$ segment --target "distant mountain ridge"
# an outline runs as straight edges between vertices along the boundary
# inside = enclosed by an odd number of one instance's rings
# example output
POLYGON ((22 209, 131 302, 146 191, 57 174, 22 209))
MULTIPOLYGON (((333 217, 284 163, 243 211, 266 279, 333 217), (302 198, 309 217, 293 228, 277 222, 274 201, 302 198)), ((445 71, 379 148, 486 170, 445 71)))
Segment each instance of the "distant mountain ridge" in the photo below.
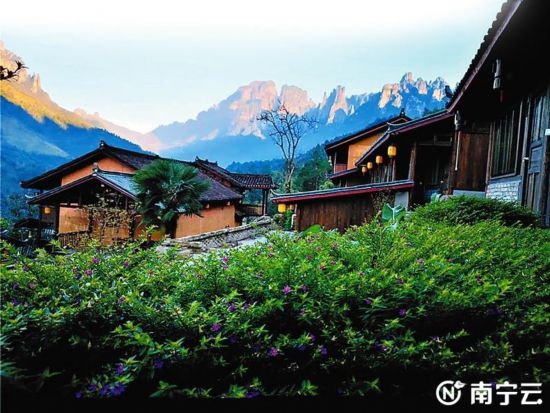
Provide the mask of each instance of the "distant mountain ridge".
POLYGON ((408 116, 415 118, 421 116, 427 111, 432 111, 442 108, 448 100, 445 93, 446 81, 439 77, 432 81, 416 78, 409 72, 404 75, 399 82, 384 85, 379 92, 347 96, 345 87, 337 86, 317 104, 309 97, 307 91, 295 86, 283 85, 279 93, 274 81, 256 81, 241 87, 233 94, 207 110, 199 113, 196 118, 183 122, 176 122, 158 127, 151 132, 161 141, 162 154, 183 159, 198 156, 219 160, 220 164, 270 159, 278 156, 277 148, 267 139, 256 119, 260 111, 272 109, 281 101, 292 112, 309 116, 319 121, 319 128, 303 140, 302 151, 308 150, 318 144, 335 137, 357 131, 376 120, 390 117, 398 113, 403 108, 408 116), (228 145, 241 147, 227 151, 228 145))
MULTIPOLYGON (((1 125, 0 130, 0 162, 1 192, 0 205, 4 216, 7 198, 11 193, 21 192, 20 181, 35 176, 96 148, 101 139, 112 145, 134 150, 143 151, 138 145, 105 130, 94 127, 94 124, 76 113, 64 109, 51 100, 49 96, 42 88, 39 75, 30 73, 25 68, 14 81, 2 81, 0 92, 1 125)), ((0 43, 0 58, 3 66, 9 66, 21 58, 6 50, 0 43)))

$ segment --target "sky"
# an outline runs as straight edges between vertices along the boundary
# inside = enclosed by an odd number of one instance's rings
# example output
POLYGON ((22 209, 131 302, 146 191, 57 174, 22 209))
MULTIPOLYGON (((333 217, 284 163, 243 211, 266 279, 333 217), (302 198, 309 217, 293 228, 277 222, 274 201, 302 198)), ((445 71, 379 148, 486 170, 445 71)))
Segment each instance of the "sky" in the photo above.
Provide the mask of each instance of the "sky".
POLYGON ((83 108, 89 112, 98 112, 106 119, 141 132, 147 132, 159 125, 189 119, 233 93, 238 87, 256 80, 274 80, 279 89, 284 83, 304 88, 315 102, 338 85, 345 85, 347 95, 378 91, 385 83, 398 82, 406 71, 429 81, 440 75, 453 86, 460 80, 502 4, 503 0, 318 0, 314 1, 294 0, 262 1, 250 0, 141 1, 103 0, 86 1, 64 0, 26 0, 22 5, 0 15, 0 36, 6 47, 22 57, 29 69, 40 74, 43 87, 57 103, 68 109, 83 108))

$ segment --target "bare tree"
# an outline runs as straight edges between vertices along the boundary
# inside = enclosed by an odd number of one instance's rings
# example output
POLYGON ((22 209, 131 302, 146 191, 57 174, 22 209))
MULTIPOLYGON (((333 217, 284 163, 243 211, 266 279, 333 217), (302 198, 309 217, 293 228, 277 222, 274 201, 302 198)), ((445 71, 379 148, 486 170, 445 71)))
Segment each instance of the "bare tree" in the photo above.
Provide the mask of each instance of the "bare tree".
POLYGON ((8 68, 10 67, 5 67, 2 65, 0 65, 0 81, 15 79, 18 77, 20 71, 26 68, 28 68, 20 61, 16 61, 15 63, 16 67, 13 69, 8 68))
POLYGON ((266 126, 267 133, 281 151, 284 161, 284 190, 291 193, 292 187, 292 177, 296 167, 296 157, 299 144, 308 131, 316 127, 318 122, 314 119, 305 115, 299 115, 291 112, 285 107, 284 103, 279 102, 278 107, 274 109, 262 111, 256 119, 266 126))

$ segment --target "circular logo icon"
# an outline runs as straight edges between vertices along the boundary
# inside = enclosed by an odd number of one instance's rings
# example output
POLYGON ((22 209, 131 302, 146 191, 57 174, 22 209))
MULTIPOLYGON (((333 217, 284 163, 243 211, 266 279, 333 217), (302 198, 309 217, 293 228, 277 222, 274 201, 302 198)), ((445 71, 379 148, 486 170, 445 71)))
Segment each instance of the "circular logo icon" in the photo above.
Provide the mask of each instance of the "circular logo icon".
POLYGON ((439 402, 444 405, 449 406, 456 404, 460 400, 461 394, 461 389, 465 386, 464 382, 448 380, 440 383, 436 389, 436 397, 439 402))

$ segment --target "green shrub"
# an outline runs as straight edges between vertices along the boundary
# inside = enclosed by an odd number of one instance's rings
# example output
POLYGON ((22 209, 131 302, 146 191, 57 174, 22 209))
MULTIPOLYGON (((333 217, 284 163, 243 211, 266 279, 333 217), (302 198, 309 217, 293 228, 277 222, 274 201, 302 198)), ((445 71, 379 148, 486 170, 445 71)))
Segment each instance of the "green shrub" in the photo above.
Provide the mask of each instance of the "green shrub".
POLYGON ((310 236, 276 233, 264 244, 186 259, 172 251, 164 255, 132 246, 104 251, 94 247, 72 255, 52 256, 42 252, 34 262, 11 254, 6 257, 14 267, 2 269, 1 302, 2 360, 7 364, 2 383, 6 392, 35 392, 55 397, 126 397, 161 396, 208 397, 253 397, 257 395, 360 395, 380 393, 389 399, 409 394, 433 398, 434 387, 443 379, 458 378, 466 382, 480 381, 545 382, 550 379, 548 358, 550 333, 550 232, 540 229, 506 227, 496 222, 484 222, 467 227, 403 221, 391 232, 374 223, 344 233, 324 232, 310 236))
POLYGON ((456 196, 443 201, 432 202, 416 209, 412 219, 426 220, 436 222, 444 222, 450 224, 472 224, 488 220, 499 220, 505 225, 536 226, 538 222, 538 216, 530 210, 515 203, 502 201, 494 199, 464 196, 456 196))

